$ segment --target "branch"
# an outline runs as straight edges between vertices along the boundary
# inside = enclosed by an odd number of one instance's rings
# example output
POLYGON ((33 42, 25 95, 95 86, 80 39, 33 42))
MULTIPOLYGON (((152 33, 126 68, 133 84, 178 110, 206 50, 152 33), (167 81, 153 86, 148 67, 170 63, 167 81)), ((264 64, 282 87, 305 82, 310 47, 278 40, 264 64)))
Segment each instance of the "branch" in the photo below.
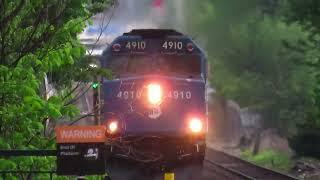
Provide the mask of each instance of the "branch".
POLYGON ((38 39, 34 41, 32 46, 24 46, 26 47, 22 49, 19 56, 18 57, 18 58, 11 63, 11 66, 15 67, 23 56, 28 53, 34 51, 36 49, 41 47, 42 45, 43 47, 42 43, 43 41, 47 41, 47 40, 52 38, 53 37, 49 38, 50 35, 52 35, 51 32, 46 31, 49 29, 50 25, 48 25, 48 26, 43 34, 38 39))
POLYGON ((0 11, 1 17, 4 17, 5 15, 5 0, 0 0, 0 11))
POLYGON ((61 99, 64 100, 77 90, 80 85, 81 82, 78 82, 76 86, 65 96, 61 99))
POLYGON ((96 46, 98 42, 99 42, 103 32, 107 29, 113 17, 115 10, 115 5, 113 5, 113 9, 111 13, 110 18, 109 18, 107 23, 103 28, 103 22, 104 24, 105 15, 103 18, 102 25, 100 27, 100 32, 95 42, 92 47, 91 52, 90 50, 89 55, 92 55, 93 50, 96 46))
POLYGON ((50 20, 49 19, 49 23, 39 38, 32 41, 32 37, 31 36, 29 41, 28 39, 29 44, 28 44, 26 44, 22 50, 21 49, 20 54, 16 60, 12 63, 11 62, 11 66, 15 67, 23 56, 27 53, 34 51, 34 50, 43 46, 43 42, 51 41, 51 40, 56 32, 50 32, 49 30, 52 25, 58 26, 57 25, 59 20, 66 10, 67 8, 67 6, 65 6, 62 10, 57 16, 50 20), (32 42, 32 45, 29 45, 31 44, 32 42))
POLYGON ((24 45, 20 52, 22 52, 25 47, 28 46, 34 35, 37 30, 40 23, 41 17, 44 15, 41 13, 45 11, 41 10, 40 10, 36 19, 33 25, 32 24, 33 30, 26 39, 24 43, 22 44, 24 45))
MULTIPOLYGON (((20 164, 17 164, 17 169, 18 171, 22 171, 21 167, 20 169, 20 164)), ((21 179, 25 179, 23 175, 23 173, 19 173, 18 175, 19 175, 21 179)))
POLYGON ((90 90, 88 89, 91 89, 91 87, 90 85, 87 89, 80 94, 80 93, 77 94, 75 98, 71 100, 64 105, 65 106, 69 105, 75 102, 86 93, 90 90))
POLYGON ((0 29, 3 29, 8 23, 9 22, 20 12, 22 8, 25 3, 25 0, 21 0, 17 7, 7 16, 3 18, 0 22, 0 29))
POLYGON ((69 126, 74 124, 80 120, 87 117, 92 116, 94 116, 95 112, 93 112, 88 114, 87 114, 78 118, 79 119, 74 120, 68 124, 69 126))
POLYGON ((1 50, 0 54, 1 52, 0 56, 1 54, 0 64, 5 64, 5 57, 6 59, 5 50, 6 46, 6 42, 5 38, 6 40, 6 35, 5 31, 2 31, 2 28, 0 28, 1 32, 1 50))
POLYGON ((31 137, 30 138, 27 143, 26 146, 29 146, 36 135, 38 136, 38 134, 36 134, 31 137))

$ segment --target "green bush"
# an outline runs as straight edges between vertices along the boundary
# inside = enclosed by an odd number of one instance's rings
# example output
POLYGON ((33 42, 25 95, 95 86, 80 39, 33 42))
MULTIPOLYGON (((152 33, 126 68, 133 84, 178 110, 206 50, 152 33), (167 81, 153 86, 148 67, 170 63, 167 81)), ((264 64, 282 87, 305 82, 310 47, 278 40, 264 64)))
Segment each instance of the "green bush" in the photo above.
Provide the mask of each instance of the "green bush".
POLYGON ((283 153, 270 150, 266 150, 261 152, 256 155, 252 155, 251 151, 247 150, 246 150, 241 153, 241 158, 242 158, 253 163, 258 165, 276 170, 283 171, 288 171, 293 167, 293 163, 290 158, 288 154, 283 153))

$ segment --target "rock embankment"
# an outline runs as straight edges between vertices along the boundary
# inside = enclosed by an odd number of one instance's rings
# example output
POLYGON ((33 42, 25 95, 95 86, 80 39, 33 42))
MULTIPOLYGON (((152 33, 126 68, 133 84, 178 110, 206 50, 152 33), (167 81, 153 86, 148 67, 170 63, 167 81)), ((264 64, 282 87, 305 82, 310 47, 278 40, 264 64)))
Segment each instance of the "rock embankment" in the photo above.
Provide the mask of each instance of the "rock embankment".
POLYGON ((318 160, 310 158, 302 158, 298 160, 297 160, 295 165, 291 172, 293 174, 302 179, 309 180, 320 180, 320 160, 318 160))

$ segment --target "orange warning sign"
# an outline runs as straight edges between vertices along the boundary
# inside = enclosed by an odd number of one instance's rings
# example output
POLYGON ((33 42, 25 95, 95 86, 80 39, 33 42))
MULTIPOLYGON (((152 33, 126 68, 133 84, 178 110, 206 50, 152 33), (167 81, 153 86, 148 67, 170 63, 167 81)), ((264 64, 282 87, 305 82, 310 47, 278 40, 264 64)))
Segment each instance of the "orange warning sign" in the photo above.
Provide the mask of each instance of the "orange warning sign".
POLYGON ((55 129, 56 135, 56 139, 57 143, 81 143, 100 142, 105 142, 106 138, 105 134, 106 130, 106 126, 60 126, 62 127, 58 127, 55 129))

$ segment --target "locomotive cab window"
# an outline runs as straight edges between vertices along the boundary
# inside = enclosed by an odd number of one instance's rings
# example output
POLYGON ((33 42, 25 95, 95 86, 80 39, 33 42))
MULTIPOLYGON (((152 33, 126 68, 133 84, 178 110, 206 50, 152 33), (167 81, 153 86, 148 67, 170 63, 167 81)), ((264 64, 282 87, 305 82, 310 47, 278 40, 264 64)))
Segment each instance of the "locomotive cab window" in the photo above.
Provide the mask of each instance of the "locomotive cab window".
POLYGON ((107 68, 110 68, 112 70, 114 77, 122 77, 140 75, 156 74, 157 75, 173 76, 189 78, 197 78, 201 77, 201 57, 194 55, 159 55, 155 56, 137 55, 120 55, 116 56, 111 56, 107 61, 107 68))
POLYGON ((106 66, 112 70, 114 77, 120 77, 134 75, 144 75, 149 73, 151 69, 150 68, 152 64, 152 62, 151 57, 140 55, 121 55, 117 56, 112 56, 108 58, 106 66))
POLYGON ((154 66, 155 72, 162 74, 186 77, 189 78, 194 78, 201 77, 201 59, 199 56, 193 55, 161 55, 156 58, 156 61, 154 66))

